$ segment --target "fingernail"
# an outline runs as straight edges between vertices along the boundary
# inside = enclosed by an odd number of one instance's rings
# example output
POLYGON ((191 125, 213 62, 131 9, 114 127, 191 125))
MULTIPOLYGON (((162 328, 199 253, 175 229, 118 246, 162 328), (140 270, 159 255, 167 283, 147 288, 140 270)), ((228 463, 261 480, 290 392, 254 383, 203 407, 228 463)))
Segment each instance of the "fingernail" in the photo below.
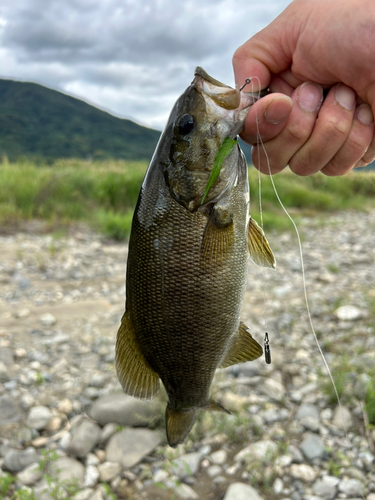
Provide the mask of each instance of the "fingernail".
POLYGON ((264 113, 264 116, 268 122, 275 125, 280 123, 284 121, 289 115, 293 105, 292 101, 288 98, 278 98, 272 100, 268 105, 264 113))
POLYGON ((354 106, 356 97, 355 92, 347 86, 340 84, 339 83, 336 87, 335 92, 335 101, 339 103, 342 107, 348 110, 352 110, 354 106))
POLYGON ((323 88, 319 85, 307 82, 302 84, 297 97, 297 101, 301 109, 310 112, 317 112, 320 108, 321 104, 323 100, 323 88))
POLYGON ((365 104, 361 104, 357 109, 356 112, 356 116, 357 118, 362 124, 367 125, 373 125, 374 121, 372 111, 369 105, 365 104))

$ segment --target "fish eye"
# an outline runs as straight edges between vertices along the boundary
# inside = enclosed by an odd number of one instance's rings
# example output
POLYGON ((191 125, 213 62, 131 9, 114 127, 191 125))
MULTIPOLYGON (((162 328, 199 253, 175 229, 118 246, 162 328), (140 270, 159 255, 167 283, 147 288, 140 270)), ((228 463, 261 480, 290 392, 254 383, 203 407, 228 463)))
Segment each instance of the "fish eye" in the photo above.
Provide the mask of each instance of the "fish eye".
POLYGON ((178 121, 177 125, 178 131, 180 136, 185 136, 191 133, 194 129, 196 125, 196 122, 193 116, 189 114, 183 114, 178 121))

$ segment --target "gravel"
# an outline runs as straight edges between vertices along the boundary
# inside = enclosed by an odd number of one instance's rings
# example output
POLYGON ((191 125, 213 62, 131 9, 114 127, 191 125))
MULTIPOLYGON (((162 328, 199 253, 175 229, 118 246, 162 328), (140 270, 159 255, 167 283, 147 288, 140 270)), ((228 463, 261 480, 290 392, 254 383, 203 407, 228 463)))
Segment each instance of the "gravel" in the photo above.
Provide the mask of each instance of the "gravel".
POLYGON ((2 256, 0 264, 0 485, 7 473, 15 478, 3 500, 15 498, 17 488, 31 488, 37 500, 50 500, 53 496, 51 488, 67 488, 68 482, 74 486, 66 495, 74 500, 110 500, 109 491, 118 499, 151 500, 176 498, 242 500, 335 500, 340 498, 375 500, 375 431, 366 423, 365 404, 368 384, 375 379, 375 337, 373 311, 375 283, 374 249, 375 213, 348 213, 317 219, 305 218, 299 224, 302 234, 309 304, 316 333, 341 392, 342 408, 338 406, 309 325, 303 294, 301 270, 296 239, 292 233, 267 235, 278 261, 276 272, 261 269, 249 263, 249 280, 241 317, 261 343, 266 329, 270 337, 272 365, 265 365, 264 358, 218 371, 214 383, 215 398, 234 413, 230 416, 203 411, 185 443, 174 449, 167 447, 163 422, 166 398, 164 391, 153 401, 140 401, 123 394, 115 374, 114 361, 115 337, 124 306, 124 286, 127 245, 101 239, 98 235, 81 229, 56 239, 49 235, 19 234, 0 237, 2 256))

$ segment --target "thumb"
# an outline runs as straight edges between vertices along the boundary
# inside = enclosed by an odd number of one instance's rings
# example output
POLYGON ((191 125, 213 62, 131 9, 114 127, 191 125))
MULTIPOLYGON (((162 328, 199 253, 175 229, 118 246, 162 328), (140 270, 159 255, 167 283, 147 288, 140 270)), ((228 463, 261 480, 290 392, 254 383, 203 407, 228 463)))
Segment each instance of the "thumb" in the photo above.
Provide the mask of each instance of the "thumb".
POLYGON ((252 82, 253 86, 252 91, 257 91, 268 86, 270 82, 272 74, 277 74, 289 68, 292 62, 292 48, 294 45, 290 35, 291 33, 290 18, 288 23, 287 9, 268 26, 251 38, 236 50, 232 62, 234 71, 236 86, 238 88, 242 86, 247 78, 252 78, 252 82), (289 38, 284 35, 289 32, 289 38))

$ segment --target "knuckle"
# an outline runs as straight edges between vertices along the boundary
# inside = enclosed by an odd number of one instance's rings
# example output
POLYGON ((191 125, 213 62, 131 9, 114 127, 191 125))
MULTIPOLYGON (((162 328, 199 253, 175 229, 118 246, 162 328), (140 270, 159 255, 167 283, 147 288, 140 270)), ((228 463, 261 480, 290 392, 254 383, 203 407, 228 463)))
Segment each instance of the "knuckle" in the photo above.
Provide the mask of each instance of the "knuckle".
POLYGON ((340 139, 345 138, 348 134, 352 123, 348 120, 342 119, 342 117, 337 116, 333 115, 329 115, 325 120, 324 127, 324 134, 332 139, 340 139))
POLYGON ((294 143, 303 144, 305 143, 309 136, 310 131, 306 132, 306 130, 299 124, 294 124, 289 126, 286 130, 288 134, 293 142, 294 143))

